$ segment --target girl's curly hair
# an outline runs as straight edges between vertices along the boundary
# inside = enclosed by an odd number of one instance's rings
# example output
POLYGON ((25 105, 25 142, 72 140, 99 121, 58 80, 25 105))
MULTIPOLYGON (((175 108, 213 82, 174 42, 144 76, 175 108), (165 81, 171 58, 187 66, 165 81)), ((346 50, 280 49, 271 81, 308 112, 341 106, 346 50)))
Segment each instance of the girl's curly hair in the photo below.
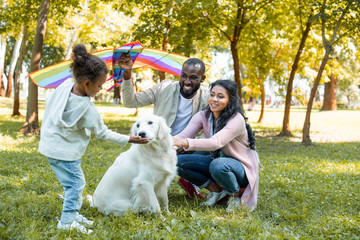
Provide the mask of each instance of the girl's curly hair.
POLYGON ((87 52, 86 47, 82 44, 78 44, 73 48, 73 52, 72 59, 73 61, 70 66, 76 81, 80 83, 87 79, 94 84, 97 80, 100 75, 106 74, 109 72, 105 63, 102 59, 98 57, 87 52))

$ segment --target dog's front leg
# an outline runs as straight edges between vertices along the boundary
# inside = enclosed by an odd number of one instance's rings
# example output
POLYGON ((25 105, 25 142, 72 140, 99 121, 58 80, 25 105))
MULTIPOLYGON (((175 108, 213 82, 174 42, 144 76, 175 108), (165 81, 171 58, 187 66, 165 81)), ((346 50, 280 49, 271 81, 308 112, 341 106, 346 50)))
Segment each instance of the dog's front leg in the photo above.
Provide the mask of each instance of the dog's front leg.
POLYGON ((163 207, 166 212, 169 213, 168 206, 168 199, 167 186, 165 185, 163 185, 159 187, 160 188, 156 190, 156 195, 159 203, 161 207, 163 207))
POLYGON ((145 175, 139 175, 139 176, 133 179, 132 184, 131 190, 132 194, 132 198, 134 203, 133 209, 140 211, 161 212, 159 203, 155 194, 154 190, 153 179, 150 178, 152 177, 148 177, 145 175))

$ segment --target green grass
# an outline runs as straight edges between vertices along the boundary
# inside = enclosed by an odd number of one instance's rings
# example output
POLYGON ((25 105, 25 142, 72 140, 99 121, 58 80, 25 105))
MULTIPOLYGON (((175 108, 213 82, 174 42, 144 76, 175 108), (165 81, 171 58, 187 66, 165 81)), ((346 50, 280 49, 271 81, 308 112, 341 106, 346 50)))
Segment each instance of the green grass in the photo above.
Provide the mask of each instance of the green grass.
MULTIPOLYGON (((128 213, 123 217, 105 216, 92 208, 84 201, 81 213, 95 221, 94 232, 88 237, 74 231, 69 232, 56 230, 57 219, 60 215, 62 203, 58 195, 62 194, 62 190, 45 157, 38 153, 37 149, 39 140, 36 136, 24 137, 17 132, 25 120, 21 118, 11 118, 11 102, 1 97, 0 113, 0 239, 193 239, 360 239, 360 202, 359 198, 360 172, 359 154, 360 150, 360 138, 354 129, 358 129, 359 111, 339 111, 335 114, 316 111, 313 114, 311 138, 319 140, 312 147, 306 147, 301 144, 301 127, 295 125, 303 121, 304 110, 295 109, 292 114, 295 118, 291 119, 294 136, 289 138, 275 137, 280 130, 282 115, 280 111, 267 110, 263 124, 256 123, 259 112, 247 112, 256 134, 258 151, 263 168, 260 172, 260 177, 258 207, 252 212, 241 211, 227 214, 223 205, 210 208, 199 205, 202 200, 189 199, 174 181, 169 188, 169 201, 170 215, 128 213)), ((92 139, 82 160, 82 166, 87 182, 84 194, 92 194, 103 175, 119 153, 128 149, 130 144, 123 148, 109 142, 92 139)), ((114 130, 127 134, 132 123, 137 118, 132 115, 135 110, 99 103, 99 108, 107 125, 114 130)), ((139 109, 139 115, 152 110, 151 108, 139 109)), ((43 101, 40 105, 40 117, 43 109, 43 101)), ((26 113, 24 103, 20 112, 26 113)))

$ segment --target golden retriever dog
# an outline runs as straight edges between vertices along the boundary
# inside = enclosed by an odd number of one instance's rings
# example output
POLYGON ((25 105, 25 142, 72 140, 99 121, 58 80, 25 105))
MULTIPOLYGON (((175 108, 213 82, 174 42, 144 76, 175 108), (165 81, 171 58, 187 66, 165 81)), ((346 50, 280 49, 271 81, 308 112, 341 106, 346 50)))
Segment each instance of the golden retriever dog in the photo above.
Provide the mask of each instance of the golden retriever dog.
POLYGON ((173 148, 173 142, 170 129, 163 118, 155 115, 146 115, 138 118, 136 122, 132 125, 131 134, 135 136, 140 136, 143 138, 147 138, 151 141, 146 144, 133 144, 129 150, 122 153, 118 156, 113 164, 106 172, 96 189, 93 196, 87 196, 91 206, 98 208, 99 211, 105 214, 121 215, 128 210, 132 210, 140 212, 148 211, 161 213, 160 206, 168 213, 168 200, 167 189, 173 179, 176 175, 176 168, 177 159, 176 152, 173 148))

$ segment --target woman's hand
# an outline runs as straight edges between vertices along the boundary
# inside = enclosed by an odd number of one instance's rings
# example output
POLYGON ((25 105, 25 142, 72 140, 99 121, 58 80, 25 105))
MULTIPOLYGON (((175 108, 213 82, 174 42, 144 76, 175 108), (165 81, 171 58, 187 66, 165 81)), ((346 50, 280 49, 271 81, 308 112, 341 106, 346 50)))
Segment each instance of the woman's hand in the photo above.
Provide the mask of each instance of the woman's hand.
POLYGON ((186 139, 180 139, 176 137, 172 137, 174 142, 173 148, 176 150, 180 148, 185 148, 185 149, 189 147, 188 143, 186 139))
POLYGON ((129 143, 145 144, 149 142, 151 141, 147 138, 142 138, 139 136, 130 136, 129 143))

